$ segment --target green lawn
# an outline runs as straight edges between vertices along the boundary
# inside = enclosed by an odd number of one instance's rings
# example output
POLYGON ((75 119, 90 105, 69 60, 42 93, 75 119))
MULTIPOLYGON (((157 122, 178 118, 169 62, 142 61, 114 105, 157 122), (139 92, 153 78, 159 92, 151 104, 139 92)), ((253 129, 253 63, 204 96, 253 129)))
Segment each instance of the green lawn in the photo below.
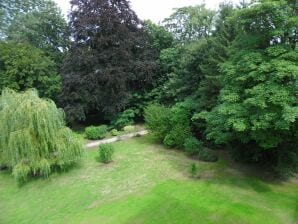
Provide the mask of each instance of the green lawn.
POLYGON ((89 151, 81 165, 66 173, 53 175, 47 180, 37 179, 19 188, 10 175, 4 172, 0 173, 0 224, 20 224, 24 223, 33 224, 59 223, 68 224, 84 223, 88 224, 97 223, 101 224, 110 223, 121 224, 146 223, 159 224, 224 223, 250 223, 271 224, 278 223, 285 224, 298 222, 298 183, 296 179, 285 183, 266 182, 255 176, 246 169, 236 169, 226 160, 222 158, 218 163, 207 163, 197 162, 200 169, 200 178, 194 179, 189 177, 189 165, 194 162, 189 159, 182 153, 165 149, 160 145, 154 144, 151 138, 148 136, 115 143, 116 150, 114 162, 106 166, 95 161, 96 151, 89 151))

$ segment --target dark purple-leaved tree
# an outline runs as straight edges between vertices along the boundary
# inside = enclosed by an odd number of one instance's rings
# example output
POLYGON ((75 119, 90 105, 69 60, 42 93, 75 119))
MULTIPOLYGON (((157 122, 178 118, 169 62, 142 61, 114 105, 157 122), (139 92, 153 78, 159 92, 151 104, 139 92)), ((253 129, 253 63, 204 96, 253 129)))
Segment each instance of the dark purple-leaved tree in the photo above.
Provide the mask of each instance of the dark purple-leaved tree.
POLYGON ((64 62, 63 71, 63 86, 62 103, 67 114, 70 120, 83 120, 90 114, 98 114, 103 115, 107 118, 111 117, 126 107, 131 97, 132 93, 143 91, 151 85, 152 81, 152 77, 155 71, 155 53, 150 47, 148 35, 146 33, 142 21, 140 21, 135 13, 130 7, 129 1, 125 0, 71 0, 72 8, 69 19, 70 19, 69 26, 71 32, 73 43, 64 62))

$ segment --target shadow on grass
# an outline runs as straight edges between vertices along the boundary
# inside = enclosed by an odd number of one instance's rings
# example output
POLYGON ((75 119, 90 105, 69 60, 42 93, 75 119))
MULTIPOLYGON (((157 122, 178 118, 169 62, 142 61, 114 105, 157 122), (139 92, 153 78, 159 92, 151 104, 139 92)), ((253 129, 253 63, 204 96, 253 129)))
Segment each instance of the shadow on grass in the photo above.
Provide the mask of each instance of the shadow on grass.
POLYGON ((190 178, 189 170, 192 163, 196 163, 199 168, 198 175, 200 176, 199 181, 205 181, 211 184, 222 184, 254 191, 260 193, 271 192, 272 190, 270 185, 281 185, 285 182, 279 178, 275 177, 266 167, 254 164, 248 164, 236 162, 232 159, 227 151, 221 150, 216 151, 220 159, 214 163, 203 162, 194 160, 186 155, 183 151, 175 149, 168 149, 164 148, 161 144, 154 142, 154 138, 148 136, 146 138, 146 142, 155 145, 158 150, 167 157, 167 163, 174 169, 186 178, 190 178))
MULTIPOLYGON (((15 180, 15 181, 18 186, 19 187, 23 187, 30 183, 31 184, 38 181, 51 181, 51 177, 54 176, 58 177, 56 176, 62 177, 69 174, 69 173, 74 172, 77 170, 78 170, 82 169, 83 165, 83 161, 80 161, 80 162, 70 165, 62 169, 57 167, 50 168, 52 169, 52 171, 48 177, 43 177, 43 176, 38 174, 29 176, 26 182, 17 182, 17 180, 15 180)), ((5 170, 0 170, 0 174, 3 175, 12 180, 14 180, 10 170, 8 169, 3 169, 5 170)))

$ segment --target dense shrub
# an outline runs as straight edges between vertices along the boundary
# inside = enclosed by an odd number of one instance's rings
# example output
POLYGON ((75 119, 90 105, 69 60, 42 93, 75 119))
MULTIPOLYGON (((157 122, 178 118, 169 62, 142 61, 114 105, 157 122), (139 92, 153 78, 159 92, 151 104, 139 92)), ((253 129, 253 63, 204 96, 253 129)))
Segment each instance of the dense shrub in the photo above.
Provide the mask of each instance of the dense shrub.
POLYGON ((172 106, 169 121, 170 119, 170 130, 167 135, 166 137, 170 139, 174 140, 174 145, 171 147, 177 147, 182 149, 185 141, 188 137, 192 136, 191 131, 191 126, 190 122, 191 118, 191 106, 188 101, 184 101, 186 102, 178 103, 173 107, 172 106))
POLYGON ((123 129, 124 131, 130 133, 128 132, 133 132, 135 129, 135 127, 130 125, 129 126, 125 126, 123 129))
POLYGON ((194 155, 198 155, 203 149, 203 143, 194 137, 190 137, 186 139, 184 143, 184 149, 188 155, 192 156, 194 155))
POLYGON ((298 172, 298 150, 297 146, 298 144, 288 144, 286 147, 282 148, 277 152, 279 154, 276 156, 278 159, 278 161, 276 163, 275 172, 281 177, 286 178, 292 176, 296 173, 298 172))
POLYGON ((163 142, 168 147, 177 147, 181 149, 182 149, 186 138, 187 138, 191 135, 191 131, 189 126, 185 125, 176 125, 178 126, 174 126, 172 130, 166 136, 163 142))
POLYGON ((164 138, 163 143, 164 145, 170 148, 171 148, 175 147, 176 143, 175 145, 175 140, 173 136, 172 135, 168 135, 164 138))
POLYGON ((174 147, 183 148, 184 140, 191 136, 191 132, 190 119, 191 115, 189 106, 187 102, 179 103, 175 105, 175 106, 171 108, 167 108, 163 106, 159 105, 149 105, 145 111, 145 120, 147 128, 160 140, 162 140, 165 145, 171 148, 174 147))
POLYGON ((101 162, 105 163, 109 163, 113 160, 112 159, 114 153, 114 149, 113 145, 109 144, 102 144, 104 145, 100 145, 98 150, 99 152, 99 158, 101 162))
POLYGON ((202 148, 202 151, 201 149, 198 155, 198 159, 206 162, 216 162, 218 159, 218 157, 214 151, 210 149, 206 148, 202 148))
POLYGON ((145 110, 145 115, 144 113, 146 127, 158 140, 163 141, 165 137, 171 129, 170 122, 170 112, 171 114, 170 108, 169 108, 159 105, 158 105, 153 104, 148 106, 145 110))
POLYGON ((86 128, 85 130, 85 134, 87 138, 88 139, 93 140, 106 138, 105 137, 108 131, 108 127, 106 125, 102 125, 100 126, 91 126, 86 128))
POLYGON ((83 148, 80 140, 73 134, 71 130, 66 127, 64 121, 64 114, 62 110, 58 109, 52 101, 39 98, 36 91, 30 90, 23 93, 17 93, 11 90, 5 89, 0 97, 0 128, 1 132, 0 137, 0 166, 5 166, 12 170, 12 174, 20 183, 28 180, 29 176, 33 175, 37 175, 45 177, 49 176, 53 169, 64 169, 76 163, 81 157, 83 153, 83 148))
POLYGON ((125 127, 126 126, 132 125, 134 122, 135 113, 132 109, 128 109, 121 113, 114 119, 113 119, 111 123, 113 127, 117 128, 119 130, 125 127))
POLYGON ((117 129, 112 129, 111 132, 112 137, 113 136, 117 136, 119 133, 117 129))

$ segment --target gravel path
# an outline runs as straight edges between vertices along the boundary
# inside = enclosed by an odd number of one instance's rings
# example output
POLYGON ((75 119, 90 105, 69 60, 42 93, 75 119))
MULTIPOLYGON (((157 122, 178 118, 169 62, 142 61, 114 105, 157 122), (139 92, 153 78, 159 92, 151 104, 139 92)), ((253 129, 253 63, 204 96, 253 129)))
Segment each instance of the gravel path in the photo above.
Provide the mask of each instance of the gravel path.
POLYGON ((142 136, 148 134, 148 132, 147 130, 144 130, 140 131, 123 135, 114 137, 112 138, 106 139, 95 141, 89 142, 91 143, 86 144, 86 148, 88 149, 96 147, 102 144, 113 143, 113 142, 126 140, 137 136, 142 136))

